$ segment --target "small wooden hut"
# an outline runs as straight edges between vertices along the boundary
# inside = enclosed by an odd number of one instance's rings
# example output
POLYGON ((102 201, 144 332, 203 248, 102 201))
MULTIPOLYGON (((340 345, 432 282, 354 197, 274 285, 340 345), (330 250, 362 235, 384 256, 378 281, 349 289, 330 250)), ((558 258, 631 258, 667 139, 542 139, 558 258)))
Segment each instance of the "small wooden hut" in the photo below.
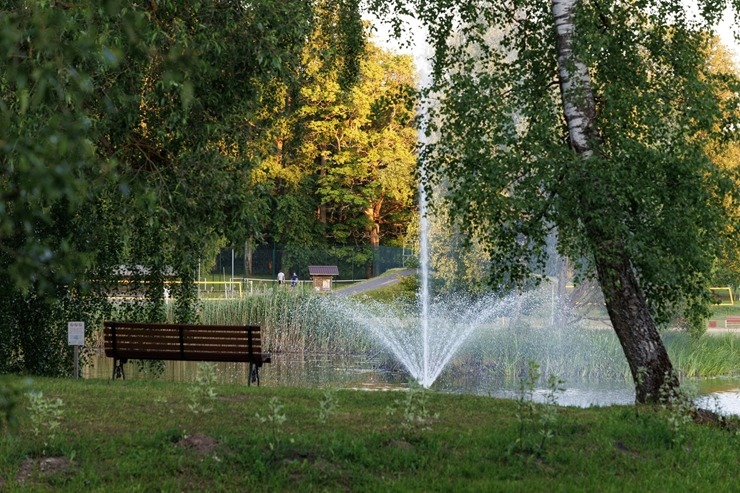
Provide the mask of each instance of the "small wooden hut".
POLYGON ((340 275, 339 274, 337 266, 308 265, 309 275, 312 279, 314 288, 317 292, 328 292, 332 290, 333 277, 340 275))

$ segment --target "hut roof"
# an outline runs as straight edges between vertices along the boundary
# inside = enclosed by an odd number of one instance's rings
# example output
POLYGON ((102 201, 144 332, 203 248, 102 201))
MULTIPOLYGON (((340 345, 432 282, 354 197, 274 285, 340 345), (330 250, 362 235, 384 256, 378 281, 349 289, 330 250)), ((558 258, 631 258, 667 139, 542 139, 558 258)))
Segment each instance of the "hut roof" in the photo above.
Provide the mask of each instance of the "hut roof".
POLYGON ((339 274, 337 266, 331 266, 309 265, 308 268, 310 276, 338 276, 339 274))

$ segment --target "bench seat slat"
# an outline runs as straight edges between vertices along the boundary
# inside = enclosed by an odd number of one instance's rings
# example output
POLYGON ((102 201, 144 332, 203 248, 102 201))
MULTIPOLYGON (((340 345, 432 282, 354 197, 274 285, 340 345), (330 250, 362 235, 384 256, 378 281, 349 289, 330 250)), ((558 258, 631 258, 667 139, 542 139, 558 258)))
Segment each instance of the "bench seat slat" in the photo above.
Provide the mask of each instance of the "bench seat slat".
MULTIPOLYGON (((249 347, 249 340, 245 338, 192 338, 187 335, 183 337, 182 343, 186 346, 196 345, 200 344, 229 346, 236 345, 242 347, 249 347)), ((162 337, 155 335, 131 337, 125 334, 117 334, 116 339, 116 344, 119 345, 123 343, 136 344, 154 344, 161 343, 165 344, 169 343, 176 344, 181 344, 180 337, 162 337)), ((253 348, 257 348, 261 347, 261 339, 253 339, 251 344, 253 348)), ((112 336, 105 338, 104 342, 106 346, 113 346, 112 336)))
MULTIPOLYGON (((249 346, 235 346, 209 345, 205 344, 180 346, 175 344, 148 344, 144 345, 140 344, 123 343, 118 342, 115 352, 112 347, 106 347, 106 354, 114 357, 114 353, 121 354, 127 351, 146 350, 191 353, 208 352, 212 353, 219 352, 226 354, 249 354, 249 346)), ((253 353, 261 353, 261 348, 257 347, 252 348, 253 353)))
MULTIPOLYGON (((116 326, 117 336, 120 334, 124 334, 127 336, 148 336, 179 337, 179 329, 157 329, 155 330, 143 328, 129 328, 116 326)), ((113 335, 106 326, 105 335, 113 335)))
POLYGON ((105 322, 106 327, 114 326, 118 328, 134 329, 141 328, 145 330, 167 330, 165 329, 179 330, 181 327, 187 330, 222 330, 228 332, 243 332, 250 329, 256 331, 260 331, 260 326, 252 325, 208 325, 186 324, 170 324, 148 323, 126 322, 105 322))
POLYGON ((118 358, 137 359, 151 359, 162 360, 185 361, 204 361, 221 362, 252 363, 260 365, 263 363, 270 363, 272 358, 268 355, 256 355, 250 356, 246 354, 226 354, 217 352, 211 353, 207 352, 203 353, 187 353, 181 354, 175 351, 159 351, 133 350, 120 353, 118 358))

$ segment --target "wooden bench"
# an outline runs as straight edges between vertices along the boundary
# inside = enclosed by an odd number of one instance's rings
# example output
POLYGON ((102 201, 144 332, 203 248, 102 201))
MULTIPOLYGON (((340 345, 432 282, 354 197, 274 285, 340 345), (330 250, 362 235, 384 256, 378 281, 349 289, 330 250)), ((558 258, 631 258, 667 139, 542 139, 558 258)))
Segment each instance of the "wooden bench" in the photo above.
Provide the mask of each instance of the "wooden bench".
POLYGON ((202 325, 146 323, 106 321, 104 325, 104 346, 106 356, 114 358, 112 379, 125 378, 123 366, 129 359, 148 360, 169 360, 223 362, 240 362, 249 363, 248 385, 255 381, 259 386, 259 369, 263 364, 272 362, 270 353, 262 353, 261 330, 259 326, 245 325, 202 325))
POLYGON ((740 328, 740 317, 727 317, 725 320, 725 328, 729 329, 732 328, 740 328))

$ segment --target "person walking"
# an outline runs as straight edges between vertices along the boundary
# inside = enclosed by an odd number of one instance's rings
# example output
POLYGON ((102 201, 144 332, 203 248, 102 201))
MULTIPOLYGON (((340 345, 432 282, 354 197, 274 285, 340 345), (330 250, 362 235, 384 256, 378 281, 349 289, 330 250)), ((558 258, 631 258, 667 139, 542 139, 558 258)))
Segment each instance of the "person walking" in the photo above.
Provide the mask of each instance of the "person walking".
POLYGON ((292 276, 291 277, 291 285, 292 287, 296 287, 298 282, 298 276, 296 272, 293 272, 292 276))
POLYGON ((282 285, 284 281, 285 277, 285 275, 282 270, 280 270, 277 276, 277 280, 279 285, 282 285))

